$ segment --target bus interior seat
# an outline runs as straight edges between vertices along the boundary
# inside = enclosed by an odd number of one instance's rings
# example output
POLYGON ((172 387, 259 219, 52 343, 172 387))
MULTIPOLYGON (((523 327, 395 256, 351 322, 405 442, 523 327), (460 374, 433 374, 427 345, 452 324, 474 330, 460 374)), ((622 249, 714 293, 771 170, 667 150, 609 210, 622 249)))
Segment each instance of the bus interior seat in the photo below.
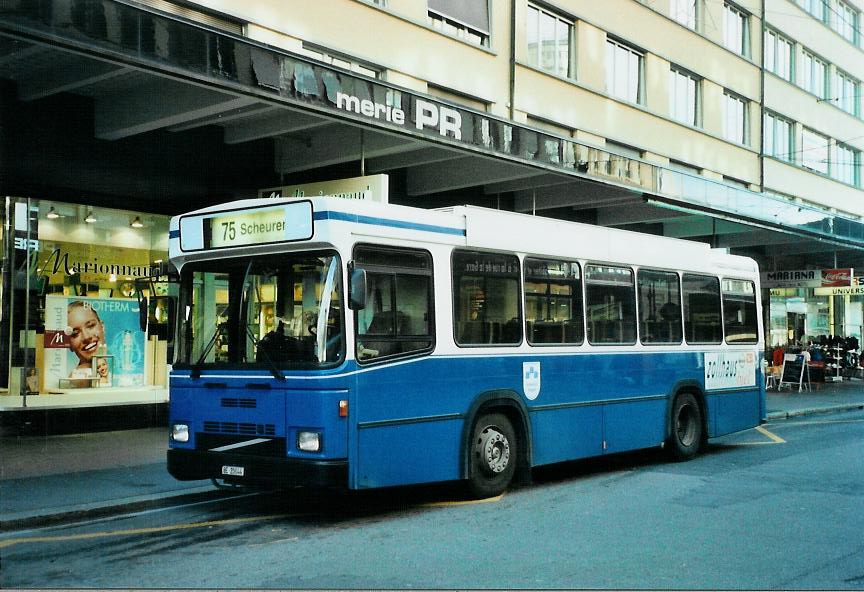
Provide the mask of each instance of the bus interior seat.
POLYGON ((518 318, 514 318, 501 325, 500 336, 500 342, 509 344, 521 342, 521 323, 518 318))
POLYGON ((487 342, 490 336, 490 330, 489 323, 482 321, 464 321, 459 324, 459 330, 458 335, 459 339, 459 343, 468 344, 482 344, 487 342))

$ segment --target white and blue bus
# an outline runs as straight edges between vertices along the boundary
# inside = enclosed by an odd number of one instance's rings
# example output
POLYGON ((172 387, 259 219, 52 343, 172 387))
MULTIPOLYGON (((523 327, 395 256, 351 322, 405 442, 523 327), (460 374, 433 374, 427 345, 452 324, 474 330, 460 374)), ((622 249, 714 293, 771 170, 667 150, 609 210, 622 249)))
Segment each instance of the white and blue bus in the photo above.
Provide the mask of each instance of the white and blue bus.
POLYGON ((698 243, 475 207, 432 210, 323 197, 312 200, 264 199, 238 201, 174 217, 170 231, 170 255, 181 276, 178 355, 170 377, 169 472, 180 480, 212 478, 234 484, 333 486, 359 489, 465 479, 473 496, 493 496, 505 490, 516 475, 527 477, 535 466, 664 445, 676 459, 691 459, 709 438, 758 426, 766 412, 761 373, 763 341, 758 267, 754 261, 698 243))

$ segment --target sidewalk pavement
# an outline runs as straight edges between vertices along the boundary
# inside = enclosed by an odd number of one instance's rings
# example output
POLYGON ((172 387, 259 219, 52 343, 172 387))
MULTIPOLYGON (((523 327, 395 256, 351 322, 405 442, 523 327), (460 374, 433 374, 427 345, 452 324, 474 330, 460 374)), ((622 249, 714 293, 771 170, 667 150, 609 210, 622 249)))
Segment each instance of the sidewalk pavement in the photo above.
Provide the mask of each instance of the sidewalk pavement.
MULTIPOLYGON (((170 476, 166 469, 167 428, 142 429, 55 436, 21 436, 0 438, 0 531, 19 530, 127 511, 140 510, 193 500, 215 499, 220 493, 209 481, 180 482, 170 476)), ((864 409, 864 381, 848 381, 815 386, 810 392, 785 389, 781 392, 769 391, 767 398, 767 421, 778 421, 805 415, 864 409)))

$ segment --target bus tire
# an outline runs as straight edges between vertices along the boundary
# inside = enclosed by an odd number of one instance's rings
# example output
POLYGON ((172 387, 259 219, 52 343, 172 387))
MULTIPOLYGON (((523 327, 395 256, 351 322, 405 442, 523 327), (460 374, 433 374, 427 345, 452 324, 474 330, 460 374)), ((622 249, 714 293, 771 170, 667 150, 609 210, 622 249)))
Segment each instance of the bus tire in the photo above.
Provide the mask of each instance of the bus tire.
POLYGON ((511 482, 515 473, 519 451, 517 438, 510 420, 502 413, 489 413, 481 416, 477 421, 472 432, 472 439, 469 446, 468 487, 470 493, 475 499, 480 499, 497 496, 505 491, 511 482))
POLYGON ((703 416, 701 408, 695 396, 687 391, 677 395, 672 407, 670 431, 667 447, 672 458, 677 461, 689 460, 696 456, 703 441, 703 416))

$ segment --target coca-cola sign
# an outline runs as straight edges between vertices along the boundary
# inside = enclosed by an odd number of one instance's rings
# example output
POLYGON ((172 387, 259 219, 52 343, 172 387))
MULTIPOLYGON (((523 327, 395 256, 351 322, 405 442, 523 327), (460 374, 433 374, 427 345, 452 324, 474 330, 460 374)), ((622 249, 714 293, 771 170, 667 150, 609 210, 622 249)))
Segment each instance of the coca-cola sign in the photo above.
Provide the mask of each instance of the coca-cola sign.
POLYGON ((851 286, 853 279, 853 268, 845 268, 843 269, 832 269, 822 270, 822 287, 832 287, 851 286))

